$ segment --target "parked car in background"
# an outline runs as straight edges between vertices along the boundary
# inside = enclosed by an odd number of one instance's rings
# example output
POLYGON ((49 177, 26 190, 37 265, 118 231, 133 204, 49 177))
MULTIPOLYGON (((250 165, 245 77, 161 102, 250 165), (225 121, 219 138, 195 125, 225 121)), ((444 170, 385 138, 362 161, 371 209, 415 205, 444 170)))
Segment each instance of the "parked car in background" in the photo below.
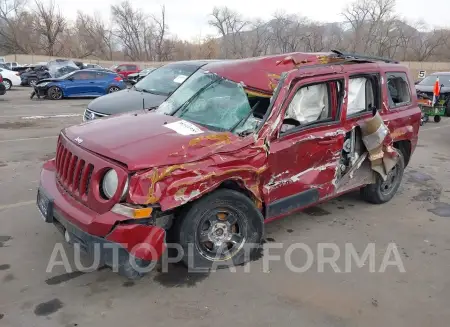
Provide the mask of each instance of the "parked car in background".
POLYGON ((94 70, 86 69, 72 72, 60 77, 41 80, 35 84, 31 98, 35 95, 45 97, 54 100, 59 100, 63 98, 74 97, 96 97, 126 89, 126 85, 123 80, 118 74, 94 70))
POLYGON ((114 69, 118 74, 124 78, 124 80, 127 80, 128 76, 128 75, 136 73, 138 73, 140 70, 139 66, 136 64, 120 64, 114 69))
POLYGON ((128 75, 128 82, 133 85, 145 77, 150 73, 156 69, 157 68, 147 68, 140 71, 140 72, 128 75))
POLYGON ((58 138, 55 157, 43 164, 37 196, 37 206, 46 223, 57 228, 68 243, 81 243, 88 252, 100 251, 103 263, 129 278, 139 278, 142 274, 140 267, 153 267, 167 248, 166 239, 179 243, 181 260, 191 271, 242 265, 261 249, 266 223, 358 189, 364 201, 378 205, 390 201, 399 189, 404 172, 417 146, 421 112, 414 94, 414 83, 407 67, 385 59, 333 51, 329 53, 296 53, 210 63, 199 69, 177 89, 169 99, 151 113, 129 113, 63 128, 58 138), (391 104, 387 98, 394 98, 387 86, 387 79, 392 79, 398 96, 391 104))
POLYGON ((21 82, 21 80, 18 72, 2 68, 0 68, 0 74, 2 74, 3 79, 3 83, 6 88, 6 90, 10 90, 13 86, 20 86, 21 82))
POLYGON ((445 106, 445 112, 446 116, 450 116, 450 72, 437 72, 429 75, 416 84, 415 88, 417 93, 425 94, 429 98, 433 99, 433 89, 437 79, 439 79, 440 91, 440 98, 443 102, 445 106))
POLYGON ((104 69, 103 67, 97 64, 87 63, 88 64, 84 63, 83 65, 84 69, 104 69))
POLYGON ((30 67, 25 71, 20 74, 21 81, 21 85, 24 86, 33 86, 40 80, 51 77, 47 66, 37 65, 30 67))
POLYGON ((6 88, 4 84, 3 83, 3 78, 0 72, 0 95, 4 95, 6 92, 6 88))
POLYGON ((170 63, 156 69, 132 87, 128 89, 101 97, 92 101, 88 105, 84 115, 83 120, 89 120, 129 111, 149 109, 159 106, 162 103, 181 85, 195 72, 204 65, 213 61, 203 60, 194 60, 192 61, 185 61, 170 63))
POLYGON ((12 69, 18 67, 22 66, 20 65, 16 62, 6 62, 5 64, 8 66, 10 70, 14 70, 12 69))

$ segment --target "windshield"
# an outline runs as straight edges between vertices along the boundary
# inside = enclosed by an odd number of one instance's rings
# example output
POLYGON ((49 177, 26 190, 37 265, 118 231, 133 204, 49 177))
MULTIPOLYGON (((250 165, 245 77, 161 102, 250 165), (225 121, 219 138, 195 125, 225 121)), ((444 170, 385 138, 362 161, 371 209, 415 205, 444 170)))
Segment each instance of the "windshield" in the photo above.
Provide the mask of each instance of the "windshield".
POLYGON ((156 112, 172 115, 204 126, 213 130, 222 131, 231 131, 238 132, 256 127, 258 121, 252 114, 251 100, 245 91, 242 85, 203 70, 200 70, 195 73, 175 92, 164 103, 160 105, 156 112))
POLYGON ((199 68, 197 66, 182 64, 168 64, 153 71, 135 85, 135 88, 140 91, 145 91, 151 93, 164 95, 168 96, 173 92, 191 75, 199 68))
POLYGON ((430 75, 423 79, 418 85, 429 86, 434 86, 435 82, 436 82, 436 78, 439 78, 439 84, 442 85, 443 83, 444 87, 450 87, 450 75, 430 75))

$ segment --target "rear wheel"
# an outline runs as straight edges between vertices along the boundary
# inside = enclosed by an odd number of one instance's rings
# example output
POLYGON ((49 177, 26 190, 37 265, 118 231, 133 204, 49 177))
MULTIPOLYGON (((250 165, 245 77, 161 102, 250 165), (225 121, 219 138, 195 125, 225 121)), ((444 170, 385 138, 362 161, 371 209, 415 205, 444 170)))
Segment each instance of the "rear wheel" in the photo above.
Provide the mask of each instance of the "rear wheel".
POLYGON ((116 86, 110 86, 107 91, 107 93, 112 93, 116 92, 120 90, 120 88, 116 86))
POLYGON ((53 86, 48 89, 47 94, 48 97, 53 100, 59 100, 63 98, 63 94, 62 90, 58 87, 57 86, 53 86))
POLYGON ((434 121, 435 123, 439 123, 441 121, 441 117, 437 115, 435 116, 434 117, 434 121))
POLYGON ((448 117, 450 117, 450 95, 447 99, 445 114, 448 117))
POLYGON ((11 81, 7 79, 3 79, 3 83, 6 89, 6 90, 10 90, 12 86, 12 85, 11 81))
POLYGON ((35 78, 30 78, 28 81, 29 86, 34 87, 36 85, 37 81, 37 79, 35 78))
POLYGON ((364 199, 368 202, 375 204, 380 204, 385 203, 389 201, 393 198, 399 187, 401 183, 405 166, 404 157, 401 151, 397 150, 399 157, 398 161, 395 167, 389 172, 385 182, 378 173, 376 176, 376 181, 374 184, 370 184, 361 189, 361 194, 364 199))
POLYGON ((249 260, 252 254, 259 248, 263 234, 264 226, 262 215, 249 198, 243 194, 233 190, 225 189, 219 189, 195 202, 177 219, 176 232, 179 243, 183 250, 183 263, 190 269, 207 269, 213 266, 218 268, 241 264, 249 260))

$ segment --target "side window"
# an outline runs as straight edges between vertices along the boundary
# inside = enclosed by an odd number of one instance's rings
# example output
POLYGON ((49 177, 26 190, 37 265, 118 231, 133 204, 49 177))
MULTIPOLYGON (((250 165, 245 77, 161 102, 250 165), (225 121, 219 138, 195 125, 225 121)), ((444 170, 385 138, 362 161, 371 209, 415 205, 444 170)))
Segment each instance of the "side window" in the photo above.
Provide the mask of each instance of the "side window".
POLYGON ((350 77, 348 91, 347 117, 348 116, 366 112, 371 110, 374 108, 380 109, 379 100, 379 89, 378 76, 374 75, 368 75, 366 76, 358 76, 350 77))
POLYGON ((407 76, 405 73, 396 73, 386 72, 387 78, 388 99, 390 108, 395 108, 403 106, 410 103, 411 101, 410 87, 409 86, 407 76))
POLYGON ((127 69, 128 68, 124 65, 119 65, 121 66, 118 66, 117 70, 120 71, 126 71, 127 69))
POLYGON ((83 80, 94 79, 95 77, 95 73, 89 72, 79 72, 73 75, 74 80, 83 80))
POLYGON ((299 125, 304 125, 330 119, 332 118, 332 114, 330 90, 330 83, 321 83, 304 86, 297 90, 286 111, 285 119, 291 119, 299 123, 299 125))
POLYGON ((126 70, 128 71, 132 71, 136 70, 136 66, 132 65, 128 65, 127 67, 126 65, 126 70))

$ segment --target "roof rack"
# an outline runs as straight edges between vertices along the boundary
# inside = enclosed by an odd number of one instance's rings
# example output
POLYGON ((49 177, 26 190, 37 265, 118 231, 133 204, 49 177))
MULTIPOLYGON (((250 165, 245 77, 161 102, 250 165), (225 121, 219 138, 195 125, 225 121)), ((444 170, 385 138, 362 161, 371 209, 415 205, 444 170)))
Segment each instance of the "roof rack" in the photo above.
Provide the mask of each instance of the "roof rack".
POLYGON ((348 59, 363 60, 378 61, 382 61, 388 63, 394 63, 398 64, 399 62, 395 60, 388 58, 375 56, 365 55, 355 53, 351 53, 343 52, 339 50, 332 50, 330 51, 334 53, 341 57, 348 59))

